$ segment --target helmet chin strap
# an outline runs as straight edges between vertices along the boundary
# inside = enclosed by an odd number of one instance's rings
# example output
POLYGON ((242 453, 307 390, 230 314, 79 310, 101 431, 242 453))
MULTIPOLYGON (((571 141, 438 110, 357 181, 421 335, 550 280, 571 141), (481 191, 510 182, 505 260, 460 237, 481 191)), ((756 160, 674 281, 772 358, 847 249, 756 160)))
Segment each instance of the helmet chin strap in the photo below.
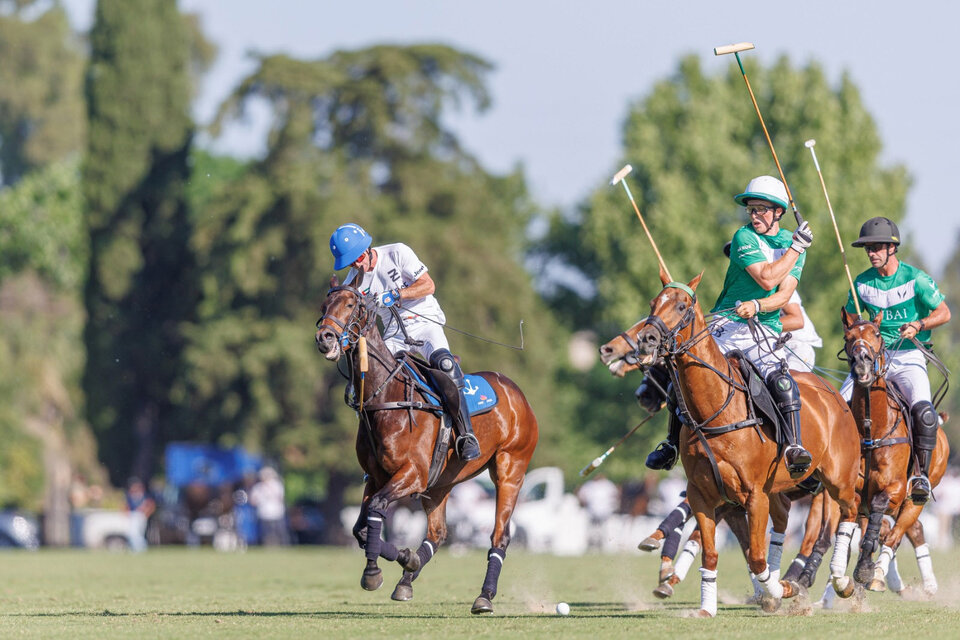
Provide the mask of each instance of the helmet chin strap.
POLYGON ((896 249, 895 245, 887 247, 886 251, 886 255, 885 259, 883 263, 877 267, 878 270, 882 269, 886 267, 889 261, 890 257, 896 253, 896 249))

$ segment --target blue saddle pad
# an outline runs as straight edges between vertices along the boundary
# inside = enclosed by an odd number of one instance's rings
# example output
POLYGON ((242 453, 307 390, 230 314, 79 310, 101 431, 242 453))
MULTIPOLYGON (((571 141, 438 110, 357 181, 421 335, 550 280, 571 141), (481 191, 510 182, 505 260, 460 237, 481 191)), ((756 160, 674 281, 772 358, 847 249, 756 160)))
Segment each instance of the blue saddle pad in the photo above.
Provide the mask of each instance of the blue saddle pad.
MULTIPOLYGON (((487 380, 478 375, 466 374, 463 394, 466 401, 470 416, 488 411, 497 404, 498 398, 494 390, 487 380)), ((423 378, 416 369, 408 363, 404 363, 408 371, 420 382, 433 392, 424 396, 432 405, 441 406, 439 393, 431 381, 423 378)))

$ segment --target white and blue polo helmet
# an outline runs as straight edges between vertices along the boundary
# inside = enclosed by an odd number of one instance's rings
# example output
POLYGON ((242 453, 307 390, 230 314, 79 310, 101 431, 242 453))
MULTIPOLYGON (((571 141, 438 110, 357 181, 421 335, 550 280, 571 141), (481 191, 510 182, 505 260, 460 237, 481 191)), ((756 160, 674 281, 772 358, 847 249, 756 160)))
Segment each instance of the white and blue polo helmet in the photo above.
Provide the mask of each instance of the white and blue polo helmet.
POLYGON ((331 252, 335 258, 334 270, 339 270, 350 265, 359 258, 372 242, 371 236, 359 225, 352 223, 348 223, 337 228, 331 236, 329 242, 331 252))

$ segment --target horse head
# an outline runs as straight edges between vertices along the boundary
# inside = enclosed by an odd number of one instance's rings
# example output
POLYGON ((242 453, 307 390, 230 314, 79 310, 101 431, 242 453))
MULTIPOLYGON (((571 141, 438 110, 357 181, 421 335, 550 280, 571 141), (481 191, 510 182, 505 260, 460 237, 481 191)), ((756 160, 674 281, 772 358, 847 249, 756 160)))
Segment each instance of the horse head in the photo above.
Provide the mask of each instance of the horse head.
POLYGON ((687 284, 671 282, 661 267, 660 278, 665 288, 650 302, 651 314, 600 348, 601 361, 608 366, 612 374, 621 377, 627 373, 640 367, 652 365, 675 347, 690 339, 696 319, 703 323, 703 317, 697 304, 695 291, 701 280, 702 272, 687 284))
POLYGON ((858 385, 865 387, 870 387, 882 373, 884 366, 884 342, 880 332, 880 324, 882 320, 882 311, 871 322, 849 313, 844 307, 841 314, 844 328, 845 350, 853 377, 858 385))
POLYGON ((374 300, 366 298, 357 288, 340 284, 336 276, 332 276, 330 283, 331 287, 321 308, 321 318, 317 321, 316 342, 318 350, 327 360, 336 361, 356 344, 360 336, 366 333, 368 326, 375 324, 374 300))

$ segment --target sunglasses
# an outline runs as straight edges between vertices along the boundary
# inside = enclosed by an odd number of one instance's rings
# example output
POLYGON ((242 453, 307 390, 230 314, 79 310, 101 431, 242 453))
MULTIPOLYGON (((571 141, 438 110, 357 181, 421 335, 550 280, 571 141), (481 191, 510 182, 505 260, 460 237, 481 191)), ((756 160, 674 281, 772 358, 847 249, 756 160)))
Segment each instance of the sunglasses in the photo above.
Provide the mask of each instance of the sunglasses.
POLYGON ((773 206, 761 205, 747 205, 746 208, 746 212, 750 215, 759 214, 763 214, 767 212, 775 211, 777 207, 773 206))
POLYGON ((888 244, 881 243, 879 244, 870 244, 864 245, 864 248, 867 253, 878 253, 885 250, 888 244))

